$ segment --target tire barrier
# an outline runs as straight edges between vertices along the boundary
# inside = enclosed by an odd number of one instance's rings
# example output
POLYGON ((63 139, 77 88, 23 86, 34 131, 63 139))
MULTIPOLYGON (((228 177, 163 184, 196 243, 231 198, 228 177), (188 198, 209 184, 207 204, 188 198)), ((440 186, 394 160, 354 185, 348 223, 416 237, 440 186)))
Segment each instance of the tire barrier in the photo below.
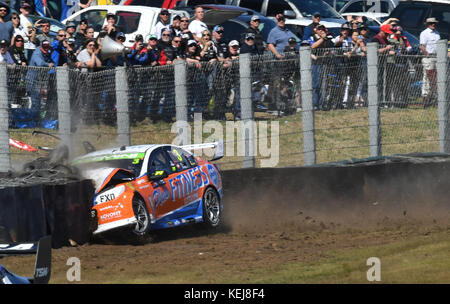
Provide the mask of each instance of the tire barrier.
POLYGON ((376 211, 378 217, 393 217, 415 214, 437 216, 450 213, 450 159, 448 155, 434 154, 436 155, 410 155, 376 158, 304 167, 276 168, 257 168, 223 171, 222 175, 223 181, 225 213, 237 224, 253 217, 253 223, 276 220, 280 222, 290 217, 294 212, 301 214, 305 211, 334 219, 341 219, 351 214, 353 218, 373 217, 376 211))
POLYGON ((90 225, 90 210, 93 200, 94 188, 90 179, 62 184, 41 184, 22 187, 7 187, 0 190, 0 242, 35 242, 45 235, 52 235, 52 248, 58 248, 69 244, 69 239, 79 244, 85 243, 89 240, 91 233, 89 229, 90 225))

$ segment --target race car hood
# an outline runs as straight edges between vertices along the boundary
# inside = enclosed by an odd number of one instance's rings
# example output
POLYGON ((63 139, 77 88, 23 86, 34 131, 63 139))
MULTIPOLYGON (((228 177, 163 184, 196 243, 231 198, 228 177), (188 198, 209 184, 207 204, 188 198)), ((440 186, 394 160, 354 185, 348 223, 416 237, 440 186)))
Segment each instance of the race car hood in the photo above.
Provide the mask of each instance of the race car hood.
POLYGON ((134 176, 133 172, 125 169, 117 168, 98 168, 96 169, 87 169, 82 171, 82 175, 84 178, 91 179, 94 183, 95 193, 98 193, 108 186, 113 185, 120 183, 134 180, 134 176))

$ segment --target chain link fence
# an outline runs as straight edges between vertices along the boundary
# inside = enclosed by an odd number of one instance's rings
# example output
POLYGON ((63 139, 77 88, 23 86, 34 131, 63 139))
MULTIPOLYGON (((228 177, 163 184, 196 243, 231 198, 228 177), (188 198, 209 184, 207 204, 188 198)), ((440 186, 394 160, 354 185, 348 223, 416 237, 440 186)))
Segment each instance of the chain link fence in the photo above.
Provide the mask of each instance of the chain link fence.
MULTIPOLYGON (((122 67, 91 72, 62 68, 38 68, 1 65, 6 76, 0 79, 0 100, 7 109, 9 119, 8 130, 10 137, 35 147, 56 147, 58 138, 40 135, 34 131, 44 131, 56 136, 70 136, 73 157, 84 153, 83 142, 88 141, 98 149, 128 144, 181 143, 186 144, 224 140, 225 156, 218 164, 224 169, 258 166, 292 166, 339 161, 344 159, 417 152, 442 152, 442 141, 449 137, 441 130, 448 130, 448 113, 438 111, 438 102, 447 105, 449 75, 448 58, 444 67, 436 65, 436 58, 425 57, 418 52, 396 52, 390 53, 365 51, 351 52, 342 48, 314 49, 302 47, 299 52, 285 53, 282 61, 270 55, 258 56, 241 56, 235 60, 192 63, 180 62, 170 65, 153 67, 143 66, 122 67), (70 104, 68 125, 58 106, 70 104), (438 88, 439 73, 446 75, 446 85, 443 91, 438 88), (181 142, 179 128, 174 123, 184 122, 181 142), (70 130, 62 131, 61 117, 70 130), (67 71, 67 78, 62 77, 61 71, 67 71)), ((48 152, 41 149, 36 152, 25 152, 13 146, 7 152, 14 166, 48 152)))

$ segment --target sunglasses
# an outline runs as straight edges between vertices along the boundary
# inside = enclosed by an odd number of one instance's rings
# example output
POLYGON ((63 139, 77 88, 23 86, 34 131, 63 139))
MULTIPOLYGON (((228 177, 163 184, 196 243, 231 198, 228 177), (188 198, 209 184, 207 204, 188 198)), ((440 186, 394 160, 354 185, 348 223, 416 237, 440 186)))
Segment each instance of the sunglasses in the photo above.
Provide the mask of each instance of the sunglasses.
POLYGON ((251 20, 254 22, 258 22, 259 24, 260 20, 258 19, 256 20, 251 20))
POLYGON ((219 34, 223 34, 225 32, 223 31, 218 31, 215 33, 219 34))
POLYGON ((204 33, 201 35, 206 36, 212 36, 208 33, 204 33))
POLYGON ((56 36, 61 37, 65 37, 65 35, 63 34, 59 34, 56 36))
POLYGON ((11 19, 19 19, 19 17, 11 17, 11 19))
POLYGON ((162 13, 159 15, 167 16, 170 14, 168 13, 162 13))
POLYGON ((181 41, 177 40, 173 40, 173 43, 181 43, 181 41))
POLYGON ((162 34, 162 36, 169 37, 170 37, 170 34, 162 34))
POLYGON ((40 26, 42 27, 49 27, 51 26, 47 24, 43 24, 43 25, 40 26))
POLYGON ((3 11, 5 11, 6 13, 7 9, 2 8, 1 10, 0 8, 0 12, 3 11))
POLYGON ((184 23, 185 21, 187 24, 188 20, 182 20, 180 21, 184 23))
POLYGON ((16 42, 23 42, 23 40, 16 40, 16 42))

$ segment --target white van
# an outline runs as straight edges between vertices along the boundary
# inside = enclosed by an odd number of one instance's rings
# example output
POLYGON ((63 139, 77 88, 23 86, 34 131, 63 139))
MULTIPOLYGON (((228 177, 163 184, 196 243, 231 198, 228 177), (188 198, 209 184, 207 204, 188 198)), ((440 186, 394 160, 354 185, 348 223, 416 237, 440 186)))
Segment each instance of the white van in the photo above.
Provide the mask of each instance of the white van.
MULTIPOLYGON (((109 13, 116 15, 117 19, 116 24, 125 35, 126 39, 124 45, 129 47, 133 45, 136 34, 141 34, 144 38, 145 43, 147 41, 154 27, 158 21, 159 15, 161 8, 141 6, 115 5, 102 5, 100 6, 92 6, 79 11, 61 22, 66 25, 69 21, 75 22, 77 24, 83 19, 88 20, 88 24, 94 27, 96 37, 106 23, 106 15, 109 13)), ((190 17, 186 11, 180 10, 169 10, 170 14, 170 22, 177 15, 190 17)))

